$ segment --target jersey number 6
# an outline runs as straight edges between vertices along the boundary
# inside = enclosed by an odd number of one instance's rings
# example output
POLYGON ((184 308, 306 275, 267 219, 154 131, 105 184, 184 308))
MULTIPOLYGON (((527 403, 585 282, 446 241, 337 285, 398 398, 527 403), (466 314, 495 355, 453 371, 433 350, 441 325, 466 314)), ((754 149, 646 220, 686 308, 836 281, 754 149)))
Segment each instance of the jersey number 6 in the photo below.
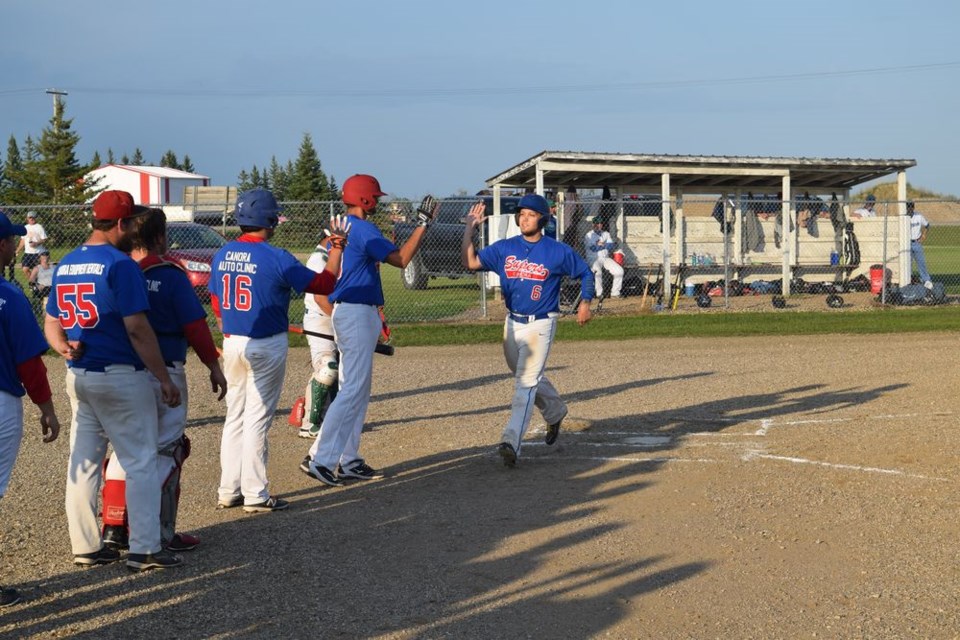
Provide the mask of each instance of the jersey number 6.
POLYGON ((238 311, 249 311, 252 306, 252 296, 250 288, 253 283, 249 275, 238 275, 233 278, 232 287, 231 284, 231 276, 225 273, 222 278, 222 284, 223 294, 221 302, 221 308, 226 310, 232 308, 238 311))
POLYGON ((59 319, 61 327, 66 330, 79 326, 83 328, 95 328, 99 322, 98 308, 92 299, 95 294, 95 283, 69 283, 67 284, 58 284, 56 293, 59 312, 59 319))

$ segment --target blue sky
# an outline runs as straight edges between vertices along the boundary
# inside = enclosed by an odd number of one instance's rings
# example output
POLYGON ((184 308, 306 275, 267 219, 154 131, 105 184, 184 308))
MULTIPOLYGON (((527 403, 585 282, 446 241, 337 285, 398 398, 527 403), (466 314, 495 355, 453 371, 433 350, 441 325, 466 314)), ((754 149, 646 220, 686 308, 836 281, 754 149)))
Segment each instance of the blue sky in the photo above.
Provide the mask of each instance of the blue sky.
POLYGON ((340 182, 355 172, 376 174, 387 192, 409 197, 480 190, 485 179, 543 150, 648 153, 883 158, 915 158, 919 165, 907 173, 911 184, 960 196, 960 37, 960 1, 845 0, 688 2, 488 0, 482 3, 424 0, 399 2, 233 1, 76 3, 50 0, 0 0, 0 20, 6 27, 0 42, 0 154, 8 136, 38 135, 48 123, 53 107, 47 88, 66 90, 67 113, 82 138, 78 153, 83 161, 111 147, 118 157, 139 147, 153 163, 168 149, 189 154, 197 170, 220 184, 233 184, 240 169, 295 158, 304 132, 310 132, 326 171, 340 182))

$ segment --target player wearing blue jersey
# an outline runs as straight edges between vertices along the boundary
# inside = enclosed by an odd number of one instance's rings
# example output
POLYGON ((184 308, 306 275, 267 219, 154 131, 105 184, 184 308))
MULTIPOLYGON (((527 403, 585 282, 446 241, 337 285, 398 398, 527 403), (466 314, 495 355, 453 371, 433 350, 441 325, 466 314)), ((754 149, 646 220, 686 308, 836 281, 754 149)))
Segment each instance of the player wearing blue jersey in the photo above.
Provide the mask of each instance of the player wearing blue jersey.
POLYGON ((416 254, 436 207, 435 201, 428 195, 418 209, 418 227, 400 249, 390 242, 368 218, 376 211, 378 199, 385 195, 375 177, 358 173, 344 182, 342 196, 352 223, 349 242, 343 256, 343 268, 335 289, 329 298, 333 305, 332 322, 340 354, 339 389, 323 420, 320 431, 300 467, 301 471, 330 486, 340 486, 345 478, 367 481, 381 474, 367 464, 359 452, 360 437, 370 398, 373 356, 383 325, 378 308, 385 303, 378 269, 381 262, 403 269, 416 254))
MULTIPOLYGON (((40 408, 40 424, 44 442, 51 442, 57 438, 60 426, 55 412, 45 366, 41 358, 48 348, 34 317, 30 304, 20 289, 12 285, 3 278, 4 269, 13 262, 19 238, 28 233, 23 225, 14 225, 4 213, 0 212, 0 498, 4 497, 19 449, 23 433, 23 410, 22 399, 25 394, 40 408)), ((19 603, 22 599, 16 588, 0 587, 0 608, 19 603)))
POLYGON ((515 375, 515 386, 509 421, 503 432, 497 451, 507 466, 515 466, 534 405, 540 410, 547 425, 546 444, 552 445, 557 439, 561 422, 568 412, 567 406, 544 374, 559 315, 559 296, 562 276, 578 277, 581 282, 581 302, 577 311, 577 321, 582 326, 591 319, 590 302, 594 295, 594 279, 590 268, 572 248, 541 234, 550 217, 549 205, 541 195, 529 194, 522 197, 515 215, 521 235, 498 241, 477 252, 473 244, 473 231, 485 221, 483 202, 474 205, 469 212, 461 247, 462 260, 465 267, 498 274, 507 312, 504 329, 504 354, 509 368, 515 375))
POLYGON ((277 511, 288 508, 287 501, 270 495, 266 472, 268 453, 267 434, 280 397, 286 368, 289 323, 288 310, 291 291, 326 294, 333 290, 349 226, 341 225, 339 220, 331 220, 331 249, 326 269, 318 274, 304 266, 289 252, 268 244, 279 221, 280 208, 272 193, 265 189, 255 189, 239 194, 234 215, 243 235, 220 249, 213 259, 209 288, 213 306, 224 335, 223 349, 224 369, 228 385, 226 414, 221 443, 221 476, 217 504, 223 508, 241 506, 248 513, 277 511))
POLYGON ((127 565, 133 572, 181 565, 180 557, 162 548, 159 515, 160 499, 157 463, 158 413, 144 410, 155 403, 150 373, 160 381, 162 399, 171 408, 180 404, 180 391, 169 376, 155 335, 145 315, 149 306, 144 278, 137 264, 128 256, 135 217, 146 212, 146 208, 135 205, 131 194, 121 191, 103 191, 93 203, 93 229, 86 243, 63 257, 56 270, 46 309, 45 332, 49 344, 67 359, 66 385, 72 408, 71 443, 66 491, 67 517, 75 563, 84 567, 118 561, 119 552, 104 545, 97 517, 98 498, 108 440, 127 474, 126 495, 130 533, 127 565))
MULTIPOLYGON (((165 213, 158 209, 152 209, 136 219, 131 257, 137 261, 146 278, 150 308, 146 315, 157 337, 167 371, 181 393, 181 404, 173 408, 163 404, 159 380, 151 375, 158 416, 158 476, 161 483, 161 500, 160 515, 162 544, 171 551, 188 551, 199 545, 200 541, 196 536, 175 532, 182 466, 190 451, 190 442, 185 433, 188 411, 188 392, 185 365, 188 344, 192 347, 203 364, 208 368, 212 390, 222 399, 228 387, 219 363, 219 356, 206 321, 206 314, 186 274, 178 263, 163 258, 167 243, 165 213)), ((116 549, 126 548, 128 539, 126 515, 125 482, 126 474, 114 451, 106 467, 103 491, 103 534, 105 543, 116 549)))

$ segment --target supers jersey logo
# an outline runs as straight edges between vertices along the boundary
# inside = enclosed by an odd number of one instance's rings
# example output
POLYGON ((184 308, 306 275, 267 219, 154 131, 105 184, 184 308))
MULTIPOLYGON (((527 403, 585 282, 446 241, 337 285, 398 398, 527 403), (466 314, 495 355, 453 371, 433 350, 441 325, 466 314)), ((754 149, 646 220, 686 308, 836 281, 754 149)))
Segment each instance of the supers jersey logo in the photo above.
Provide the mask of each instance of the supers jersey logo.
POLYGON ((549 270, 541 264, 529 262, 527 259, 519 260, 514 256, 506 256, 504 267, 505 274, 508 279, 527 279, 540 281, 544 281, 549 275, 549 270))

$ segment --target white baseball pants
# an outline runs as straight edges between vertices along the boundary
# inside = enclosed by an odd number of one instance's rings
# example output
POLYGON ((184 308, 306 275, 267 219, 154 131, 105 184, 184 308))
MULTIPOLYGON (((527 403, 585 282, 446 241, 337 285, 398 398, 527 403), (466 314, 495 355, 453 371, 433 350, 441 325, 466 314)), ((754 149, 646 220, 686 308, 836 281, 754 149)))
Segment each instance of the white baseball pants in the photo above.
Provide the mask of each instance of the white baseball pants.
POLYGON ((567 408, 554 387, 544 375, 544 371, 556 328, 556 318, 537 320, 524 324, 516 321, 508 315, 504 327, 503 350, 508 367, 515 375, 515 384, 511 407, 511 416, 501 436, 501 441, 511 444, 519 455, 524 435, 529 425, 533 408, 537 406, 548 425, 561 420, 566 414, 567 408))
POLYGON ((622 284, 624 275, 624 271, 623 267, 610 257, 596 258, 591 268, 595 276, 595 288, 597 298, 601 297, 603 292, 603 270, 605 269, 613 275, 613 281, 610 296, 617 297, 621 295, 622 284))
POLYGON ((273 336, 258 339, 232 335, 223 339, 223 371, 228 384, 226 399, 227 408, 221 443, 221 478, 218 493, 221 502, 227 502, 241 494, 248 505, 260 503, 270 498, 267 479, 268 445, 267 437, 281 393, 285 374, 288 348, 287 333, 280 333, 273 336))
POLYGON ((21 397, 14 396, 4 391, 0 391, 0 499, 5 495, 14 464, 20 447, 23 433, 23 405, 21 397))
MULTIPOLYGON (((167 447, 180 438, 185 430, 188 413, 188 388, 186 374, 183 363, 177 362, 167 368, 168 374, 181 393, 181 403, 176 407, 170 407, 163 402, 161 383, 150 373, 149 377, 154 394, 158 420, 158 451, 167 447)), ((126 480, 126 474, 117 456, 117 452, 113 450, 105 475, 106 480, 126 480)), ((172 457, 167 455, 158 455, 158 479, 162 485, 176 465, 172 457)))
POLYGON ((345 464, 362 458, 359 453, 360 438, 370 398, 372 378, 373 357, 382 326, 377 307, 363 304, 339 303, 334 306, 332 319, 337 345, 340 351, 339 380, 339 391, 326 413, 319 433, 308 453, 315 463, 336 472, 337 463, 345 464))
POLYGON ((156 411, 148 410, 155 402, 149 374, 127 365, 107 366, 105 373, 73 368, 67 370, 66 385, 72 408, 70 436, 70 451, 66 489, 66 509, 72 549, 75 555, 96 552, 103 546, 97 515, 103 464, 108 442, 112 445, 127 475, 126 490, 130 552, 142 554, 158 552, 161 548, 160 527, 160 484, 157 474, 157 453, 158 421, 156 411))

